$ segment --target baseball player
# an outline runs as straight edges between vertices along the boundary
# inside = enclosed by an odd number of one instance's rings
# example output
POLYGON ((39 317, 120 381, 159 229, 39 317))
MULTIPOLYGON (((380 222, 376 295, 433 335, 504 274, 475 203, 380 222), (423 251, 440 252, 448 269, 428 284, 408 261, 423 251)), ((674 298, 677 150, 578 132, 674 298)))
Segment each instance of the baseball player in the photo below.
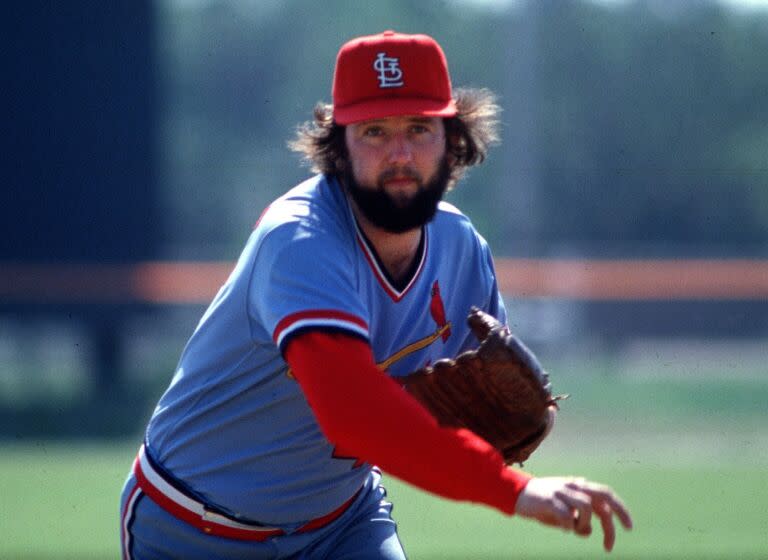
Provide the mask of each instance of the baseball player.
POLYGON ((603 526, 605 549, 611 550, 615 536, 614 515, 629 529, 630 514, 610 488, 576 478, 538 478, 506 466, 496 449, 468 430, 439 427, 431 415, 393 379, 476 345, 463 319, 472 304, 507 322, 488 246, 463 213, 440 199, 466 168, 482 161, 494 136, 497 107, 487 90, 452 91, 446 60, 441 48, 431 37, 388 32, 349 40, 338 53, 333 81, 333 105, 317 105, 314 122, 299 129, 294 145, 320 172, 274 201, 261 215, 230 277, 215 296, 184 349, 172 382, 156 406, 121 499, 121 540, 124 559, 405 558, 378 469, 442 497, 485 504, 509 515, 516 514, 583 535, 590 534, 593 513, 603 526))

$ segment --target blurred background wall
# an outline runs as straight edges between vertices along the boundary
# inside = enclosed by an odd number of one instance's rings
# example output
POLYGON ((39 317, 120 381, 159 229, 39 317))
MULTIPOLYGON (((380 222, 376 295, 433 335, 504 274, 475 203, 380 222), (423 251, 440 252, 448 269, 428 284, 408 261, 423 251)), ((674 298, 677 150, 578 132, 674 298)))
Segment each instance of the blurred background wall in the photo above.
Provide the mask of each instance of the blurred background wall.
MULTIPOLYGON (((621 370, 619 357, 640 355, 663 340, 673 354, 696 343, 760 363, 768 333, 768 295, 765 260, 768 256, 768 67, 768 14, 746 2, 661 0, 591 1, 392 0, 387 2, 241 0, 166 0, 129 2, 15 3, 6 19, 3 50, 6 152, 0 213, 0 431, 5 435, 124 435, 139 431, 222 272, 234 260, 264 205, 310 173, 285 146, 298 124, 310 118, 313 103, 329 100, 335 52, 348 37, 391 29, 435 35, 446 51, 455 85, 491 87, 502 106, 502 144, 449 195, 487 237, 497 258, 547 263, 557 259, 586 264, 611 260, 690 263, 679 278, 712 274, 701 263, 737 261, 754 265, 729 274, 753 276, 755 289, 743 293, 659 291, 642 296, 562 295, 556 290, 505 290, 513 326, 545 356, 583 353, 611 357, 613 370, 621 370), (148 296, 139 279, 149 263, 221 262, 210 291, 188 300, 148 296)), ((547 272, 549 287, 573 283, 573 268, 547 272)), ((520 272, 513 261, 502 272, 511 278, 520 272)), ((613 281, 620 291, 630 272, 613 281)))

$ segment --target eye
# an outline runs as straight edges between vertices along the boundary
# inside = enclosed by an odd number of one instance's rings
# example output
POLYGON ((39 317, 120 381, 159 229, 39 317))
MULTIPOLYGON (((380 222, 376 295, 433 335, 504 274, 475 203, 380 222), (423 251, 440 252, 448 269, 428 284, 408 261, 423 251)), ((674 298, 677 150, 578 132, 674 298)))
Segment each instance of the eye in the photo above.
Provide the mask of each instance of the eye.
POLYGON ((421 134, 428 133, 430 129, 426 126, 421 124, 415 124, 410 127, 410 129, 411 133, 416 134, 421 134))
POLYGON ((363 130, 363 135, 367 137, 377 137, 383 135, 384 132, 382 127, 378 126, 368 126, 363 130))

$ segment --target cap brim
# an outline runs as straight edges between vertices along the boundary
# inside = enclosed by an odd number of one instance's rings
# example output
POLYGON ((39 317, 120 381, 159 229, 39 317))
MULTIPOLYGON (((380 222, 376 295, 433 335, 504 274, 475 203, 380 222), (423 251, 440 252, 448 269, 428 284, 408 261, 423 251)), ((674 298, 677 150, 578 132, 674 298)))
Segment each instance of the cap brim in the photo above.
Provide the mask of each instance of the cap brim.
POLYGON ((418 98, 398 98, 382 98, 358 103, 344 107, 334 107, 333 118, 337 124, 346 125, 358 122, 395 116, 402 116, 409 115, 429 117, 451 117, 456 115, 457 111, 456 106, 453 100, 447 101, 418 98))

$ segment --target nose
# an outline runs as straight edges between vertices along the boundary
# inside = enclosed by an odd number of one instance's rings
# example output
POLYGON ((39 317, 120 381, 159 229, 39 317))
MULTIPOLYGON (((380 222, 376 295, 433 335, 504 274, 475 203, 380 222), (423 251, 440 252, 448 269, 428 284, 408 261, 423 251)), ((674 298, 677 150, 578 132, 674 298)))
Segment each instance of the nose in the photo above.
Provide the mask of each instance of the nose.
POLYGON ((399 164, 409 163, 412 159, 413 155, 413 149, 410 141, 405 134, 397 134, 392 137, 390 145, 389 158, 390 163, 399 164))

